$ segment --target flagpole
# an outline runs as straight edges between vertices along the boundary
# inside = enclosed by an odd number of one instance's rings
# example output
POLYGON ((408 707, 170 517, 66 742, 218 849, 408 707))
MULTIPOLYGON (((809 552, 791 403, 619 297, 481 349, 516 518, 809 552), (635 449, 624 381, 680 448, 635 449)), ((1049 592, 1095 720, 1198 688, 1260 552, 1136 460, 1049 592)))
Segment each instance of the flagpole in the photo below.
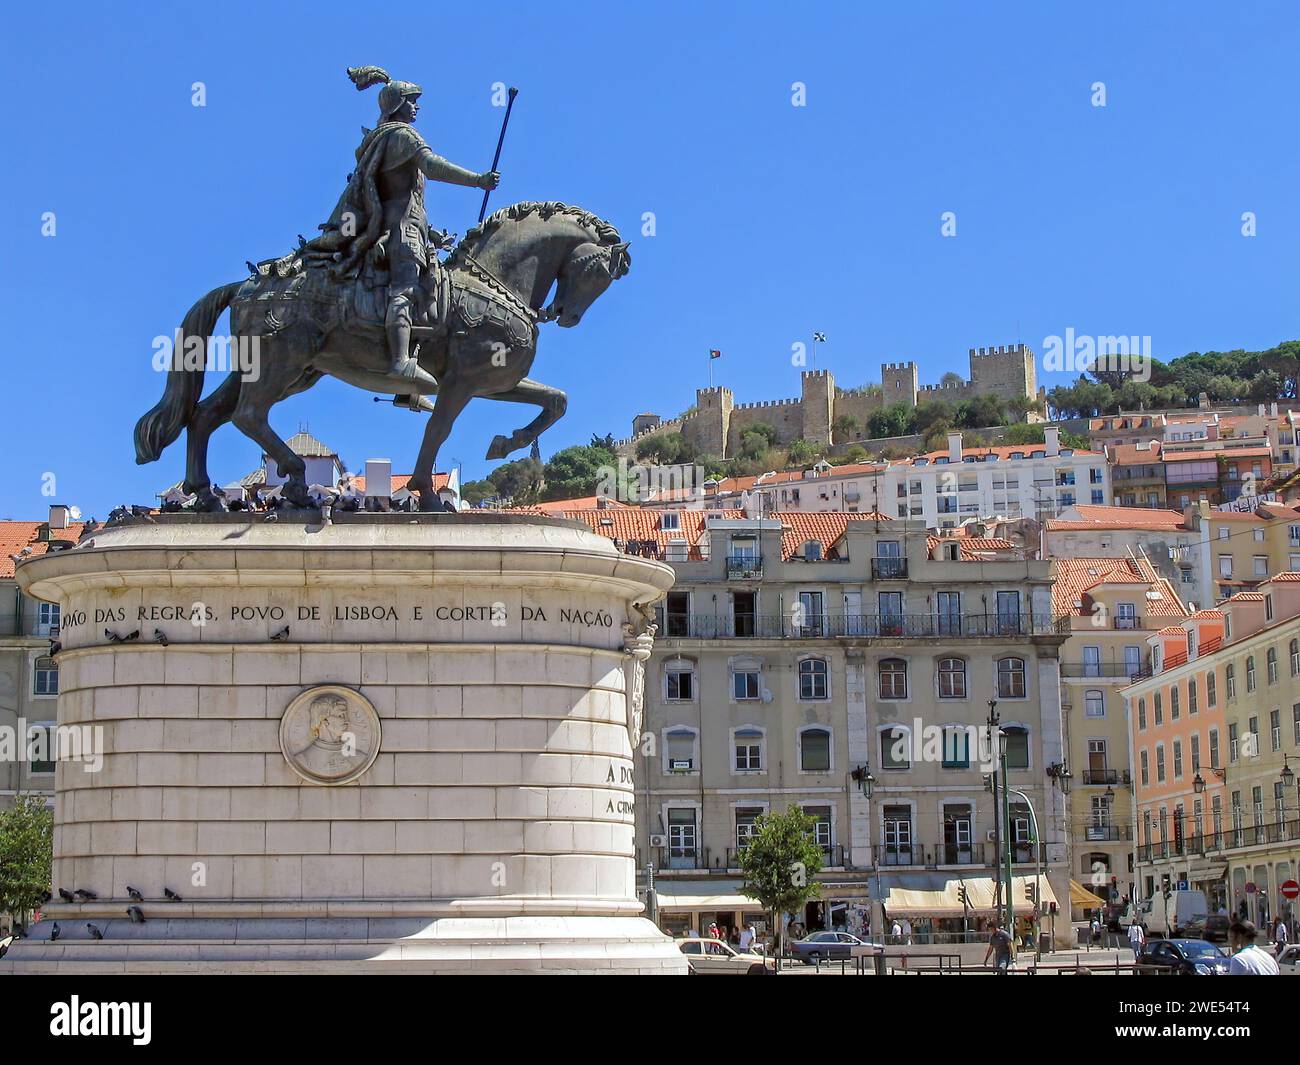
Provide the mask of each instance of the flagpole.
POLYGON ((709 388, 712 389, 713 385, 713 379, 712 364, 713 360, 712 349, 710 349, 706 352, 709 372, 709 388))

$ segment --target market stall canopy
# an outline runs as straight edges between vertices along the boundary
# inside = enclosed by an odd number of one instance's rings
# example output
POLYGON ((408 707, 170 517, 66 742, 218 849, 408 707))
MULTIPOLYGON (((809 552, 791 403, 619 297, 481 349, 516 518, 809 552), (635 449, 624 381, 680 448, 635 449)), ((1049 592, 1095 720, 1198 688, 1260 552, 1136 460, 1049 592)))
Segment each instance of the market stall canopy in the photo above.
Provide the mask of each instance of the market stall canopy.
MULTIPOLYGON (((891 916, 961 917, 967 915, 991 916, 995 913, 996 883, 992 877, 955 877, 948 874, 901 874, 883 879, 882 892, 886 912, 891 916), (966 890, 967 906, 962 905, 959 889, 963 884, 966 890)), ((1034 876, 1014 876, 1012 880, 1013 910, 1023 913, 1029 910, 1028 886, 1036 881, 1034 876)), ((1038 877, 1040 911, 1045 914, 1057 900, 1047 876, 1038 877)))
POLYGON ((1100 908, 1106 905, 1104 900, 1084 887, 1072 878, 1069 883, 1071 906, 1085 908, 1100 908))
POLYGON ((673 912, 761 910, 763 906, 756 900, 739 893, 740 881, 685 882, 659 881, 655 886, 659 910, 663 912, 673 912))

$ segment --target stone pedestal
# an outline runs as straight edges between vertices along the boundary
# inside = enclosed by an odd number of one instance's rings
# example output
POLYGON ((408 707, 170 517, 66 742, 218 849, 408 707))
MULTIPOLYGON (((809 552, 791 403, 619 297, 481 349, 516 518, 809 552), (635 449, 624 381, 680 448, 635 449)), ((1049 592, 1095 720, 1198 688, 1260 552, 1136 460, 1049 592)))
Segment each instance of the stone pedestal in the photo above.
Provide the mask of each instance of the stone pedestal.
POLYGON ((60 760, 57 771, 54 888, 93 890, 97 900, 50 905, 31 939, 16 943, 0 966, 18 972, 78 971, 686 972, 683 956, 642 914, 634 891, 632 758, 627 705, 645 649, 644 609, 673 583, 669 567, 627 555, 573 522, 499 515, 340 515, 329 525, 230 516, 171 516, 97 531, 88 543, 23 564, 17 577, 24 593, 62 605, 59 722, 64 748, 75 737, 101 746, 102 766, 60 760))

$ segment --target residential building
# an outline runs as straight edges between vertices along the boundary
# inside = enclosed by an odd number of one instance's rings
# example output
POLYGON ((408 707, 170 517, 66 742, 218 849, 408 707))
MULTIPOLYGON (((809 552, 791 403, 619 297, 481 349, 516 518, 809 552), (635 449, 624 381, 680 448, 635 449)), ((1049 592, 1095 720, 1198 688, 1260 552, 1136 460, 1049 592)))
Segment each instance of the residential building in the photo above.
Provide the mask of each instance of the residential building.
POLYGON ((1112 489, 1116 506, 1162 509, 1166 506, 1166 472, 1161 456, 1162 444, 1155 440, 1127 444, 1106 444, 1103 449, 1111 469, 1112 489))
POLYGON ((1028 809, 1013 797, 1011 830, 1018 913, 1028 914, 1023 888, 1041 857, 1047 877, 1040 903, 1068 899, 1069 869, 1064 796, 1053 783, 1063 764, 1058 656, 1063 637, 1052 617, 1049 564, 1026 559, 1007 539, 928 535, 922 524, 874 515, 779 513, 764 517, 621 509, 566 512, 624 547, 666 559, 677 571, 677 583, 659 608, 659 631, 646 674, 645 729, 652 738, 638 767, 637 836, 639 867, 653 866, 663 922, 672 930, 764 919, 739 893, 739 856, 757 815, 798 805, 814 817, 825 856, 823 899, 800 916, 805 926, 863 929, 872 911, 909 916, 918 943, 961 939, 963 914, 956 887, 970 884, 975 907, 967 914, 972 932, 990 917, 995 865, 995 820, 979 743, 993 699, 1007 738, 1010 784, 1030 800, 1041 831, 1035 848, 1028 809))
POLYGON ((58 663, 51 647, 58 638, 60 619, 58 605, 42 603, 21 595, 14 580, 16 561, 77 543, 84 523, 72 520, 69 506, 52 505, 47 521, 0 521, 0 617, 0 728, 20 744, 22 757, 0 759, 0 807, 8 807, 17 793, 37 793, 54 799, 54 762, 47 758, 28 759, 27 755, 52 755, 50 736, 55 724, 58 689, 58 663))
POLYGON ((1199 553, 1195 560, 1201 571, 1200 585, 1212 591, 1212 597, 1204 600, 1205 604, 1225 599, 1238 591, 1252 589, 1273 574, 1300 570, 1300 507, 1262 501, 1253 510, 1243 511, 1214 509, 1206 503, 1186 508, 1186 522, 1197 536, 1199 553))
POLYGON ((1166 445, 1162 453, 1165 473, 1165 497, 1170 505, 1182 509, 1201 500, 1213 505, 1231 502, 1241 496, 1259 494, 1272 476, 1271 450, 1267 447, 1253 447, 1174 450, 1166 445))
POLYGON ((1157 890, 1164 876, 1208 889, 1216 909, 1220 905, 1265 927, 1278 915, 1294 923, 1293 906, 1280 895, 1279 886, 1300 874, 1300 797, 1295 774, 1300 761, 1300 573, 1279 573, 1260 583, 1256 590, 1236 593, 1213 611, 1203 611, 1179 627, 1184 631, 1164 630, 1152 638, 1154 672, 1124 691, 1130 703, 1147 712, 1150 735, 1135 734, 1135 747, 1152 749, 1151 758, 1158 774, 1157 744, 1164 744, 1164 778, 1149 778, 1149 792, 1139 783, 1138 799, 1144 828, 1138 859, 1150 888, 1157 890), (1154 715, 1157 697, 1161 698, 1165 732, 1159 732, 1154 715), (1182 738, 1184 749, 1174 749, 1175 738, 1182 738))
POLYGON ((1174 585, 1159 574, 1141 550, 1118 557, 1080 557, 1056 559, 1052 561, 1054 613, 1068 620, 1069 635, 1061 651, 1062 704, 1067 764, 1070 770, 1069 823, 1075 878, 1112 904, 1132 895, 1134 886, 1133 835, 1135 823, 1128 722, 1121 692, 1135 676, 1149 671, 1148 635, 1188 616, 1174 585))

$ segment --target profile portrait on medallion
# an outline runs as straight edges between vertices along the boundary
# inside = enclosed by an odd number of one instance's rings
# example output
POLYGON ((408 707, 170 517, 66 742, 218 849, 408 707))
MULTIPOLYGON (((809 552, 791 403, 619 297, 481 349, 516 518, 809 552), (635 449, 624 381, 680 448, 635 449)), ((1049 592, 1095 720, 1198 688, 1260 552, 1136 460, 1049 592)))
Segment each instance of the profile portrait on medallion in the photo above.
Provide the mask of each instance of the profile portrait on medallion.
POLYGON ((370 768, 378 754, 380 743, 380 721, 377 713, 369 701, 352 689, 337 685, 325 685, 312 688, 297 695, 285 711, 280 724, 280 745, 286 761, 297 774, 309 782, 328 785, 345 784, 357 779, 370 768))

